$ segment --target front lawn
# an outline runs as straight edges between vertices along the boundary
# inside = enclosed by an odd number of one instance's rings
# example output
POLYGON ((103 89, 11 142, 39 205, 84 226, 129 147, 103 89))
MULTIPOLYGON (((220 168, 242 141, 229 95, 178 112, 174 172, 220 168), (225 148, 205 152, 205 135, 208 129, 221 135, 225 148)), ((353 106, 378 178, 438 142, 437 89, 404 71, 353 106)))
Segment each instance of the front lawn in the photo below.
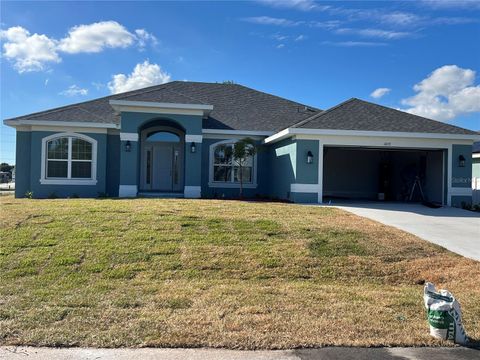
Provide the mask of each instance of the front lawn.
POLYGON ((409 234, 333 208, 274 203, 256 203, 235 201, 158 199, 108 200, 16 200, 9 196, 0 198, 0 345, 25 345, 115 347, 126 346, 200 346, 255 349, 300 347, 330 345, 406 345, 441 344, 429 336, 422 298, 424 280, 428 280, 453 292, 462 305, 467 333, 476 340, 480 340, 480 263, 458 256, 409 234))

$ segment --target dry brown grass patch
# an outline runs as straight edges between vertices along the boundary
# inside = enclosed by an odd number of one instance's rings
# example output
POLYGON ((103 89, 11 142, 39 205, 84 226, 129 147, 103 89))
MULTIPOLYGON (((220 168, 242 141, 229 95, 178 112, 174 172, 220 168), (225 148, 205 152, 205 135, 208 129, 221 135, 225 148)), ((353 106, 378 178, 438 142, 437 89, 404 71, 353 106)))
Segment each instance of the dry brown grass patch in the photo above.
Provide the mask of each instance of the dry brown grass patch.
POLYGON ((458 256, 409 234, 336 209, 286 204, 204 200, 166 200, 146 199, 124 200, 17 200, 3 196, 0 204, 2 211, 0 234, 0 344, 116 347, 121 346, 203 346, 254 349, 265 349, 331 345, 441 345, 429 336, 422 301, 422 282, 431 281, 452 291, 462 304, 466 331, 475 340, 480 339, 480 263, 458 256))

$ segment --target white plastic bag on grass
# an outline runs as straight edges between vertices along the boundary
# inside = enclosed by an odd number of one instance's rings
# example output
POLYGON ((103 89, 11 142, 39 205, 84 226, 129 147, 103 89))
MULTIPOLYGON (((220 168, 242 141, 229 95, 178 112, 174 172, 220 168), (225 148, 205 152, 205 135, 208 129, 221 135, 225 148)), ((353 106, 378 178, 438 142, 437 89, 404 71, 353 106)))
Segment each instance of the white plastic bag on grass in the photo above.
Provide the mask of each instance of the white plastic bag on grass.
POLYGON ((449 291, 443 290, 436 291, 435 286, 431 283, 426 283, 424 289, 424 301, 427 312, 427 317, 430 327, 430 333, 433 337, 444 340, 452 340, 456 343, 460 344, 464 344, 468 341, 462 323, 462 318, 460 305, 449 291))

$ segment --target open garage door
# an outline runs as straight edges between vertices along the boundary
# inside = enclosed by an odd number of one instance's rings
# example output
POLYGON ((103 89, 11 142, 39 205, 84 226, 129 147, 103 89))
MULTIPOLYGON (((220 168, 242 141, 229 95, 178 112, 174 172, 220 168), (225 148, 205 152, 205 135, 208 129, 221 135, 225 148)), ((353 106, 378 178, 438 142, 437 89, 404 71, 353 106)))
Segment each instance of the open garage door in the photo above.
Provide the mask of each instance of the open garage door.
POLYGON ((422 191, 426 200, 442 204, 446 204, 445 185, 445 157, 444 150, 400 149, 386 149, 358 147, 324 146, 323 173, 323 193, 324 201, 331 199, 353 199, 391 201, 422 201, 422 191))

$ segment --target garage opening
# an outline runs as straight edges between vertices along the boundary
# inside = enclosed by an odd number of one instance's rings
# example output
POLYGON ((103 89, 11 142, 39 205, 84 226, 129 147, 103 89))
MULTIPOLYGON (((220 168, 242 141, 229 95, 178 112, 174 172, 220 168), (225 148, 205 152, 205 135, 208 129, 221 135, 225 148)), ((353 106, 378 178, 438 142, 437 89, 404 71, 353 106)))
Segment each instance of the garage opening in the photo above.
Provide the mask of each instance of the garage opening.
POLYGON ((351 200, 402 201, 419 202, 423 200, 440 204, 445 204, 445 187, 446 175, 444 174, 445 160, 444 150, 400 149, 385 149, 361 147, 347 147, 325 146, 324 151, 323 174, 323 191, 324 201, 335 199, 351 200))

